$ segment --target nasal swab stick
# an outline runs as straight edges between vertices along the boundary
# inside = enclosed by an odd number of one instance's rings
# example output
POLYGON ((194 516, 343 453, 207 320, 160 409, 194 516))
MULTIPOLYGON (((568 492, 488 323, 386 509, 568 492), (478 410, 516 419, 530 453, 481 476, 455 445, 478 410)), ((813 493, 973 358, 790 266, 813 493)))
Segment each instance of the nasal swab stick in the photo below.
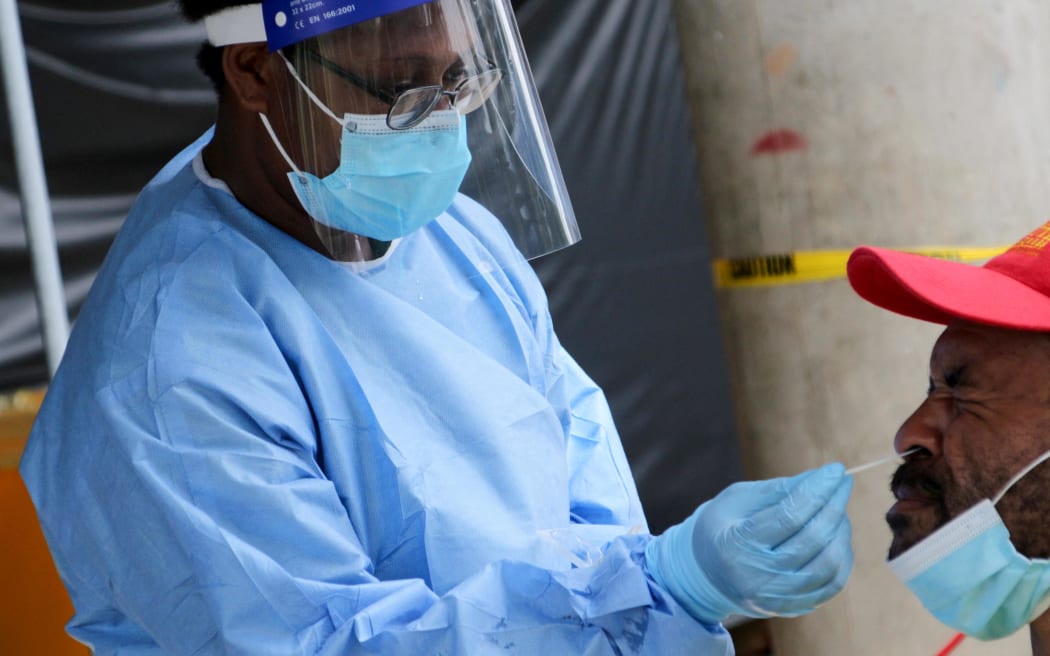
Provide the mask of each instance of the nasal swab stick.
POLYGON ((879 466, 897 461, 919 450, 919 447, 914 447, 900 454, 895 454, 888 456, 863 464, 850 468, 845 471, 846 475, 851 475, 865 471, 879 466))

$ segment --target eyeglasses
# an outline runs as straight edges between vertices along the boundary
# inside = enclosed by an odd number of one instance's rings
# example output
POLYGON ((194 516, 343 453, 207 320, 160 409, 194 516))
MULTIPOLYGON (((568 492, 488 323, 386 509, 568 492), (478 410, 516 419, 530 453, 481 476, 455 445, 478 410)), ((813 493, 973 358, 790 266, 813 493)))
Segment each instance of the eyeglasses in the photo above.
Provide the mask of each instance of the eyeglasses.
POLYGON ((462 80, 452 90, 447 90, 440 85, 417 87, 396 94, 392 94, 378 87, 373 83, 346 70, 312 50, 306 49, 307 55, 328 70, 391 106, 385 123, 393 130, 404 130, 414 127, 427 118, 444 96, 448 96, 450 105, 462 115, 469 114, 483 105, 496 89, 502 77, 502 72, 494 67, 462 80))

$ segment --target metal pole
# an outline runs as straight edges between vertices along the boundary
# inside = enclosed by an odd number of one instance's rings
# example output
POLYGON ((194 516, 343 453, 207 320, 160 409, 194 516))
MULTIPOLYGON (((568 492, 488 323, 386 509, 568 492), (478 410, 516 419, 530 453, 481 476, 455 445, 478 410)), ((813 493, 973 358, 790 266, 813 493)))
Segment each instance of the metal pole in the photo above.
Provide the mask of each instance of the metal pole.
POLYGON ((62 279, 35 112, 26 62, 16 0, 0 0, 0 56, 21 194, 23 213, 37 291, 37 301, 41 319, 45 350, 51 375, 56 371, 64 350, 69 330, 62 279))

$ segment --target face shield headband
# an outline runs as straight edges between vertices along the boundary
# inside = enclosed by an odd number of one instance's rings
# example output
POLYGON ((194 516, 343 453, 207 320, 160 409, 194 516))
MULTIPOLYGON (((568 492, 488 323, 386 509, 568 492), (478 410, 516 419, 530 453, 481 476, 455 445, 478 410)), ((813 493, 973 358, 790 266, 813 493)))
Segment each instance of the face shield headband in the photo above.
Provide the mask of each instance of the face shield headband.
MULTIPOLYGON (((289 165, 293 189, 314 220, 322 240, 335 231, 335 241, 344 242, 352 230, 365 230, 357 220, 344 219, 335 209, 347 203, 330 201, 337 195, 345 195, 347 160, 363 161, 358 141, 385 141, 396 152, 371 159, 413 170, 414 182, 401 185, 402 191, 385 194, 402 214, 418 214, 410 205, 427 207, 425 219, 388 221, 396 213, 387 200, 382 215, 360 206, 369 223, 386 227, 358 233, 383 241, 404 234, 442 214, 444 201, 415 197, 415 192, 440 187, 446 200, 454 170, 468 164, 448 212, 456 223, 498 226, 528 259, 555 251, 579 241, 579 231, 508 0, 358 0, 351 11, 292 0, 276 0, 226 9, 204 19, 210 42, 217 46, 266 41, 271 51, 302 43, 287 53, 295 72, 295 93, 284 100, 287 120, 275 141, 289 165), (423 128, 427 134, 393 135, 383 128, 406 129, 423 128), (420 184, 425 169, 444 179, 420 184), (430 145, 428 140, 442 134, 445 145, 430 145), (343 129, 333 131, 333 116, 343 129)), ((278 126, 272 110, 268 117, 278 126)))
POLYGON ((946 625, 973 637, 988 640, 1003 638, 1015 632, 1050 608, 1050 561, 1043 559, 1029 559, 1017 551, 1010 540, 1009 532, 995 506, 1018 481, 1050 457, 1050 450, 1040 456, 1014 476, 992 500, 986 499, 953 519, 897 558, 889 562, 890 568, 936 618, 946 625))
POLYGON ((263 0, 263 2, 246 4, 227 8, 206 17, 204 21, 209 43, 217 47, 239 43, 267 42, 272 52, 302 41, 346 27, 427 3, 433 0, 359 0, 337 6, 324 2, 304 2, 300 0, 263 0))

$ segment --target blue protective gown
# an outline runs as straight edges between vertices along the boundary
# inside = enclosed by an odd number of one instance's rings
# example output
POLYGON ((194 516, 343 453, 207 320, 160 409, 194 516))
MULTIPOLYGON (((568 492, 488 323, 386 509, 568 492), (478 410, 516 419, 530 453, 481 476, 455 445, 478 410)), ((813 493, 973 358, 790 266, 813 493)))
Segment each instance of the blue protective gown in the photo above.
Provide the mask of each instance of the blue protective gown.
POLYGON ((472 654, 732 654, 727 632, 695 622, 647 574, 643 553, 649 532, 605 398, 556 341, 542 287, 495 218, 462 195, 444 216, 401 241, 378 263, 354 268, 323 257, 242 207, 222 184, 208 176, 198 155, 207 134, 171 162, 143 191, 98 275, 27 446, 21 469, 76 612, 68 630, 101 654, 472 654))

